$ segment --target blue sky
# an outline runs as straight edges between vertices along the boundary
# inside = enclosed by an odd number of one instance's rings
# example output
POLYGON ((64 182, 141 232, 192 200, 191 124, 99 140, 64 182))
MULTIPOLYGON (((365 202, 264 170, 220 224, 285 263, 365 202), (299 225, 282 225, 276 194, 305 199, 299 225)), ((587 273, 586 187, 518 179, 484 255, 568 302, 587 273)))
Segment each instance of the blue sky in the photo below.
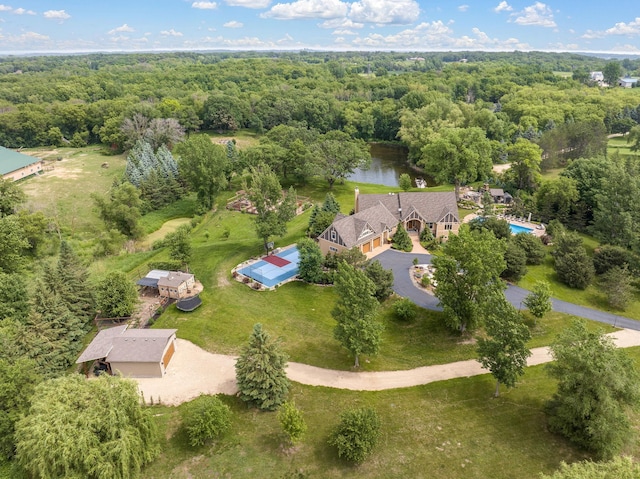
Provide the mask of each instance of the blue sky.
POLYGON ((0 4, 0 53, 185 50, 225 49, 240 50, 288 49, 430 51, 455 50, 525 50, 611 52, 640 54, 640 5, 637 1, 619 0, 612 3, 590 0, 551 0, 547 2, 507 0, 479 1, 421 0, 160 0, 12 0, 0 4))

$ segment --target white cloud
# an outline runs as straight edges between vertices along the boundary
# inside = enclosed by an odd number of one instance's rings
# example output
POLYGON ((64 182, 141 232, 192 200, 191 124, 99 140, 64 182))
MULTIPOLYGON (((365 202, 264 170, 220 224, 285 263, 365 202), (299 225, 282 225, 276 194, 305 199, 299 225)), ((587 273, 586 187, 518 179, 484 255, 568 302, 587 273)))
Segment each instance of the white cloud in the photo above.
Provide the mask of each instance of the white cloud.
POLYGON ((280 3, 276 4, 268 11, 259 15, 263 18, 272 18, 286 20, 304 18, 318 18, 331 19, 345 17, 348 11, 348 4, 338 0, 298 0, 294 2, 286 4, 280 3))
POLYGON ((276 41, 278 42, 275 42, 279 45, 289 44, 293 42, 293 37, 287 33, 284 37, 276 41))
POLYGON ((319 27, 324 28, 330 29, 339 28, 348 28, 346 29, 354 28, 359 29, 364 27, 364 24, 355 22, 347 18, 337 18, 335 19, 327 20, 318 25, 319 27))
POLYGON ((193 2, 191 6, 192 8, 209 10, 218 8, 217 7, 217 3, 216 2, 204 1, 195 1, 197 2, 193 2))
POLYGON ((36 12, 35 12, 31 10, 27 10, 23 8, 17 8, 13 10, 12 13, 19 15, 36 15, 36 12))
POLYGON ((225 0, 225 3, 230 6, 237 6, 256 9, 267 8, 271 4, 271 0, 225 0))
POLYGON ((172 28, 173 29, 168 30, 160 31, 160 34, 163 36, 169 36, 178 37, 182 37, 183 35, 181 32, 177 31, 172 28))
POLYGON ((509 5, 506 1, 502 0, 494 9, 495 13, 499 13, 503 11, 512 11, 513 7, 509 5))
POLYGON ((48 10, 43 13, 44 17, 49 19, 53 19, 64 20, 71 18, 71 14, 70 16, 65 10, 48 10))
POLYGON ((22 42, 25 41, 44 41, 49 40, 49 36, 37 33, 38 32, 24 32, 26 33, 19 35, 21 36, 16 37, 17 40, 22 42))
POLYGON ((0 11, 10 11, 13 9, 11 8, 13 7, 1 4, 0 5, 0 11))
POLYGON ((223 23, 223 27, 230 28, 241 28, 243 27, 243 23, 233 20, 233 21, 226 22, 224 25, 223 23))
POLYGON ((414 0, 360 0, 351 4, 349 18, 357 22, 381 24, 397 24, 395 25, 409 24, 417 20, 420 13, 420 9, 418 3, 414 0))
POLYGON ((505 40, 491 38, 484 32, 476 28, 472 29, 474 35, 470 36, 455 37, 452 29, 441 21, 434 21, 430 23, 422 23, 413 28, 404 30, 396 34, 384 36, 376 33, 363 38, 355 38, 351 44, 361 47, 375 48, 423 50, 443 50, 447 49, 462 50, 527 50, 532 48, 527 44, 522 42, 515 38, 509 38, 505 40))
POLYGON ((628 53, 626 52, 640 52, 640 48, 635 45, 625 44, 623 45, 615 45, 612 49, 612 51, 616 51, 628 53))
POLYGON ((126 23, 109 31, 108 30, 108 34, 112 35, 116 33, 127 32, 134 32, 135 30, 127 24, 126 23))
POLYGON ((465 4, 457 6, 457 9, 462 12, 466 12, 470 7, 469 5, 465 4))
POLYGON ((545 3, 537 2, 530 6, 526 7, 521 11, 510 15, 515 18, 514 22, 521 25, 529 25, 547 27, 555 27, 557 26, 553 18, 553 12, 545 3))
POLYGON ((613 35, 624 35, 631 37, 640 35, 640 17, 636 17, 634 20, 628 23, 622 22, 616 23, 614 26, 603 31, 599 31, 587 30, 582 36, 582 38, 589 39, 604 38, 602 37, 613 35))
POLYGON ((345 29, 337 29, 339 30, 334 30, 332 33, 332 35, 357 35, 357 33, 351 30, 345 29))

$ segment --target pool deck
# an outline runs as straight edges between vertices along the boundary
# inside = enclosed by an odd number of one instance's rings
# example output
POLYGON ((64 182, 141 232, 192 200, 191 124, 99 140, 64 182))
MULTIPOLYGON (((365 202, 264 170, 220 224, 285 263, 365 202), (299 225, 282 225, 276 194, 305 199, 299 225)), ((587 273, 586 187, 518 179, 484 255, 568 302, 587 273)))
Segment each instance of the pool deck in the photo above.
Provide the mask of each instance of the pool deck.
MULTIPOLYGON (((526 228, 532 229, 532 234, 538 237, 542 237, 546 234, 546 230, 544 226, 539 224, 530 222, 525 220, 521 220, 509 215, 496 215, 497 218, 504 220, 512 224, 526 228)), ((482 215, 474 214, 469 214, 463 218, 463 223, 469 222, 482 215)))

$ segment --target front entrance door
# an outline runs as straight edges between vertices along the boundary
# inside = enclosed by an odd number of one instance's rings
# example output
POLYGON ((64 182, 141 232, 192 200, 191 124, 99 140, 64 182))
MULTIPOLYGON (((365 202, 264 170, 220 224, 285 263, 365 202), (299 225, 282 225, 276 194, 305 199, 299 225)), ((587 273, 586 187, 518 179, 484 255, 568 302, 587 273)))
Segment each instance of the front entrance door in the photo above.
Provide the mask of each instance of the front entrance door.
POLYGON ((420 220, 414 219, 413 220, 409 220, 407 223, 407 228, 406 226, 407 231, 414 231, 419 232, 420 230, 421 224, 420 220))

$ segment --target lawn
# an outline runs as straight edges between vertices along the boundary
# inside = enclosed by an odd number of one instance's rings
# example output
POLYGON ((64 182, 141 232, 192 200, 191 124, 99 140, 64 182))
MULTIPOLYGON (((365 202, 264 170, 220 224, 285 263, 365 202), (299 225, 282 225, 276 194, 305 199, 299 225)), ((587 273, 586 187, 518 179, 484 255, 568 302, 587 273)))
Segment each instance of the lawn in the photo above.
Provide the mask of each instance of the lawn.
MULTIPOLYGON (((377 392, 354 392, 294 384, 290 396, 303 412, 309 430, 299 446, 292 448, 284 446, 276 414, 247 409, 236 397, 223 397, 234 413, 231 433, 212 445, 191 450, 179 425, 179 408, 155 406, 153 411, 162 434, 161 457, 143 472, 143 478, 206 478, 210 477, 259 478, 363 478, 434 477, 452 479, 481 479, 536 478, 540 472, 551 473, 562 461, 571 462, 588 457, 562 438, 548 432, 543 406, 555 391, 555 384, 546 374, 544 365, 527 368, 516 389, 502 391, 500 398, 493 399, 494 379, 488 375, 438 382, 419 387, 377 392), (381 417, 382 435, 373 455, 360 466, 353 466, 337 458, 337 452, 327 444, 328 435, 338 420, 339 411, 361 406, 374 407, 381 417)), ((640 347, 628 350, 636 360, 640 359, 640 347)), ((633 455, 637 449, 637 439, 625 451, 633 455)))
POLYGON ((630 145, 627 141, 627 137, 616 137, 608 139, 608 146, 607 151, 608 155, 612 155, 616 153, 623 155, 631 155, 636 156, 640 155, 638 151, 634 152, 630 150, 630 145))

